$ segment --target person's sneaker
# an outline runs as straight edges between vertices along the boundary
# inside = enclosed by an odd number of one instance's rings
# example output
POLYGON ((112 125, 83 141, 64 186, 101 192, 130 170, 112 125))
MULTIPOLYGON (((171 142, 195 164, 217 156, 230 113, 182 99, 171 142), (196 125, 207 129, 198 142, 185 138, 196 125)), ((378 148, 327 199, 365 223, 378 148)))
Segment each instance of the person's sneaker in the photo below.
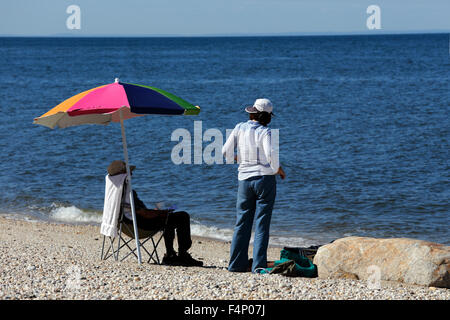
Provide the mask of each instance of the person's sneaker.
POLYGON ((177 265, 178 263, 178 255, 177 257, 176 253, 166 253, 163 258, 162 263, 162 264, 167 265, 177 265))
POLYGON ((203 266, 203 262, 195 259, 191 257, 192 256, 188 253, 179 253, 177 261, 178 265, 185 266, 203 266))

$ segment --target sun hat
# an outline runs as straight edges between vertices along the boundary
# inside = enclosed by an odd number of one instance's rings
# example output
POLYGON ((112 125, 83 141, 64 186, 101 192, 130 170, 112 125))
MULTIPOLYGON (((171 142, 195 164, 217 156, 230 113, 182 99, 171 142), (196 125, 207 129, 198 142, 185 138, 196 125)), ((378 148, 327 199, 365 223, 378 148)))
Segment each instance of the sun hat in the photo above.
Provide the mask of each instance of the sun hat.
POLYGON ((256 99, 253 105, 254 106, 249 106, 245 108, 245 111, 248 113, 252 113, 265 112, 272 113, 273 109, 273 105, 271 101, 269 99, 263 98, 258 98, 260 99, 256 99))
MULTIPOLYGON (((112 162, 111 163, 107 169, 109 175, 113 176, 119 174, 126 174, 126 165, 124 161, 120 160, 116 160, 112 162)), ((137 166, 130 165, 130 172, 134 170, 136 167, 137 166)))

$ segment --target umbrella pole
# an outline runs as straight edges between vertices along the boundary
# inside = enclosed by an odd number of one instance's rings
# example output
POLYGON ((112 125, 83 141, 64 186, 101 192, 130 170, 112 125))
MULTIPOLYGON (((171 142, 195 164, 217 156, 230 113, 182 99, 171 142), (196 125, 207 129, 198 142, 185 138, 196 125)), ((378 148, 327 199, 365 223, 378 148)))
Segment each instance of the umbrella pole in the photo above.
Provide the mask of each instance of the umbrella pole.
POLYGON ((141 264, 142 262, 138 232, 136 218, 135 208, 131 178, 131 173, 130 171, 128 155, 126 139, 124 124, 123 122, 122 109, 119 111, 120 115, 120 120, 122 136, 123 148, 126 165, 127 176, 128 182, 130 189, 130 204, 132 213, 134 233, 135 235, 136 246, 138 258, 138 263, 141 264))

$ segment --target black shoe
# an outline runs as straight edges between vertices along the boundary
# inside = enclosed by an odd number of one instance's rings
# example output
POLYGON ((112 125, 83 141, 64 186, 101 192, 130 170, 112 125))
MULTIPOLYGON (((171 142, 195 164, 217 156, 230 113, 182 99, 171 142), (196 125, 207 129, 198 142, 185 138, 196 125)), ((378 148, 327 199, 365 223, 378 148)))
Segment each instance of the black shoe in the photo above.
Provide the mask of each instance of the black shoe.
POLYGON ((173 253, 166 253, 163 258, 162 263, 162 264, 167 265, 178 265, 178 257, 175 252, 173 253))
POLYGON ((178 261, 178 265, 183 266, 203 266, 203 262, 195 259, 191 257, 192 256, 188 253, 180 253, 178 256, 177 263, 178 261))

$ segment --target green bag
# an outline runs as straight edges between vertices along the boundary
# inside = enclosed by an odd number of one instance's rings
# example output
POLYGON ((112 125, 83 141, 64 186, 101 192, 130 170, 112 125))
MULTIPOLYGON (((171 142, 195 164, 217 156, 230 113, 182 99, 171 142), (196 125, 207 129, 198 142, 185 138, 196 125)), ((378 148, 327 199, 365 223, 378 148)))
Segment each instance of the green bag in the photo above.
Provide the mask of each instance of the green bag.
POLYGON ((274 267, 270 268, 262 269, 259 273, 266 274, 268 273, 273 274, 280 274, 291 277, 311 277, 309 278, 317 277, 317 267, 306 257, 296 253, 283 249, 280 254, 280 260, 274 261, 274 267))
POLYGON ((272 274, 279 274, 290 277, 294 277, 299 276, 299 270, 297 265, 294 260, 288 260, 284 259, 282 260, 278 260, 279 263, 274 266, 270 271, 269 273, 272 274))
POLYGON ((307 277, 316 277, 318 276, 317 271, 317 266, 313 264, 311 260, 308 258, 298 253, 283 249, 280 254, 280 259, 283 259, 294 260, 297 265, 297 269, 299 274, 301 275, 298 276, 307 277))

